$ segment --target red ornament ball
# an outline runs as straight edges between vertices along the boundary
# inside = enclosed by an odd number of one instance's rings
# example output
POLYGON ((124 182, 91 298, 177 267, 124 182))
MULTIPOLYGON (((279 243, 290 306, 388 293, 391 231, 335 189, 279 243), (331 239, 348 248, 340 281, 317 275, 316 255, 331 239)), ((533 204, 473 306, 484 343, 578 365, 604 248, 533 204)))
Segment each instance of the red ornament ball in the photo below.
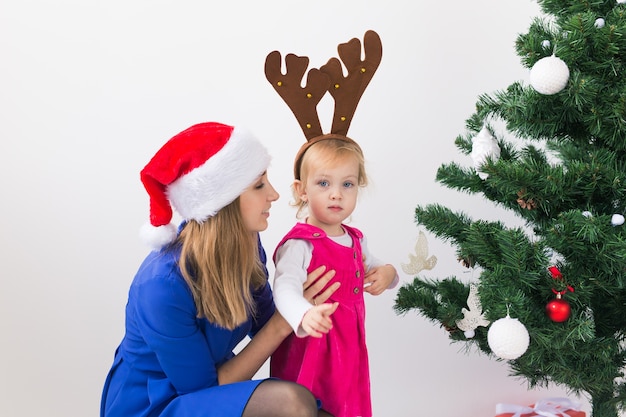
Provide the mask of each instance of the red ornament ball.
POLYGON ((548 303, 546 306, 546 312, 548 316, 552 321, 560 323, 566 321, 570 316, 571 312, 571 308, 568 302, 561 298, 556 298, 548 303))

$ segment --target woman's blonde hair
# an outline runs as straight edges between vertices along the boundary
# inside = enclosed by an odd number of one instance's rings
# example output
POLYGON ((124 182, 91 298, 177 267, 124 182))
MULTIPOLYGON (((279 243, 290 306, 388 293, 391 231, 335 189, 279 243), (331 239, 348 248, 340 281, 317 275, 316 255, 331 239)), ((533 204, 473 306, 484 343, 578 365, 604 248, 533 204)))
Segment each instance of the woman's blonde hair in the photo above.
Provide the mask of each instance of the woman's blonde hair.
MULTIPOLYGON (((358 162, 359 169, 357 182, 359 187, 365 187, 368 183, 368 178, 366 173, 364 156, 361 149, 355 142, 343 140, 335 138, 329 138, 317 142, 310 146, 302 156, 300 168, 300 180, 305 184, 312 166, 317 166, 327 164, 332 164, 343 159, 351 157, 355 158, 358 162)), ((295 201, 291 204, 297 208, 297 218, 302 218, 307 206, 306 201, 302 200, 296 189, 292 185, 292 194, 295 201)))
POLYGON ((190 221, 186 224, 180 234, 178 241, 182 244, 180 260, 181 273, 190 287, 197 310, 198 317, 205 317, 211 322, 224 328, 231 330, 245 322, 256 311, 251 290, 265 284, 267 278, 259 257, 257 235, 246 229, 243 222, 238 198, 223 208, 214 216, 201 223, 190 221))

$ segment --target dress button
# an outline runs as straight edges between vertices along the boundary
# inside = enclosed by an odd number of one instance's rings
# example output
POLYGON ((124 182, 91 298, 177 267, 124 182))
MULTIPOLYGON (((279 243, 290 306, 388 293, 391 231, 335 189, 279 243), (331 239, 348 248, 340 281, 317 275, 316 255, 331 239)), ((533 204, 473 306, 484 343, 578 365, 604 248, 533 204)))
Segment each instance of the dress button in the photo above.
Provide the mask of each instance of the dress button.
POLYGON ((315 232, 311 235, 313 235, 313 237, 319 237, 321 234, 319 232, 315 232))
POLYGON ((360 276, 360 270, 357 270, 356 273, 356 277, 359 278, 360 276))
POLYGON ((357 287, 356 286, 353 290, 354 293, 357 294, 359 293, 360 289, 357 287))

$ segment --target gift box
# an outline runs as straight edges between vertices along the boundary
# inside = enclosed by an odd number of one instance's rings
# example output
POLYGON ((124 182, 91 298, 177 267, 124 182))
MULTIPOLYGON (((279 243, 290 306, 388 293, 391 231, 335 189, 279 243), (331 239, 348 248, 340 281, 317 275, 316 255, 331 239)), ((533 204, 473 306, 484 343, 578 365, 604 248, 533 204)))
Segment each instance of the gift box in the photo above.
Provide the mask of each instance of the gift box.
POLYGON ((506 404, 500 403, 496 405, 496 417, 581 417, 585 417, 586 413, 580 410, 580 403, 564 398, 548 398, 550 399, 540 400, 536 404, 529 406, 523 406, 512 404, 506 404))

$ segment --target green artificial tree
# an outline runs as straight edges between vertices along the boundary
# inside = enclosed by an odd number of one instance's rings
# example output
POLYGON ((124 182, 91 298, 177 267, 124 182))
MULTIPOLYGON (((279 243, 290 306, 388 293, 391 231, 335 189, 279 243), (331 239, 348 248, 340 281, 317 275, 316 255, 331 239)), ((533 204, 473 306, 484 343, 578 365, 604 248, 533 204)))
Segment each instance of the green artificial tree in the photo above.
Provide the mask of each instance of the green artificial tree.
POLYGON ((466 121, 467 131, 455 139, 456 148, 473 159, 474 164, 447 163, 438 168, 436 180, 450 189, 483 196, 486 200, 519 216, 518 226, 508 226, 502 221, 484 221, 435 203, 416 207, 415 222, 455 248, 459 261, 477 271, 471 285, 456 277, 430 278, 419 275, 399 289, 394 308, 399 315, 413 310, 448 330, 450 339, 474 347, 497 360, 507 361, 512 376, 527 379, 530 387, 544 387, 552 383, 591 400, 593 417, 616 417, 626 403, 624 368, 626 361, 626 228, 623 223, 626 207, 626 0, 538 0, 543 15, 533 19, 527 33, 518 36, 514 45, 523 65, 531 71, 528 83, 520 81, 494 93, 479 96, 475 112, 466 121), (505 326, 496 332, 496 323, 505 326))

